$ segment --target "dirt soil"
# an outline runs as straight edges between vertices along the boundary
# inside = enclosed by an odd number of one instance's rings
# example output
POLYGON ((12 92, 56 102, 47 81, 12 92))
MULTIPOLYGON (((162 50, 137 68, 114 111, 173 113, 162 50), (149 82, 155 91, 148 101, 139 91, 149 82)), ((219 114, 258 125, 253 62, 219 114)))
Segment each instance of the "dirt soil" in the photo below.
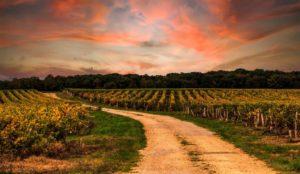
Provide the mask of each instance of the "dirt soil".
POLYGON ((53 93, 47 92, 49 93, 43 93, 45 96, 56 99, 60 100, 62 98, 60 98, 55 94, 57 93, 53 93))
POLYGON ((37 157, 38 156, 33 156, 24 160, 8 161, 6 161, 0 162, 0 171, 5 171, 9 173, 11 172, 14 173, 62 173, 62 172, 73 168, 77 166, 77 164, 64 160, 59 160, 53 159, 46 157, 41 156, 37 157))
POLYGON ((208 173, 233 174, 243 173, 244 174, 251 173, 262 174, 277 173, 262 161, 247 154, 233 145, 223 140, 216 134, 204 128, 195 125, 189 122, 179 120, 170 116, 166 116, 150 114, 138 112, 102 108, 103 111, 129 117, 139 121, 144 125, 147 139, 147 147, 141 151, 142 156, 143 156, 137 167, 133 169, 132 173, 150 174, 154 173, 167 174, 204 174, 208 173))

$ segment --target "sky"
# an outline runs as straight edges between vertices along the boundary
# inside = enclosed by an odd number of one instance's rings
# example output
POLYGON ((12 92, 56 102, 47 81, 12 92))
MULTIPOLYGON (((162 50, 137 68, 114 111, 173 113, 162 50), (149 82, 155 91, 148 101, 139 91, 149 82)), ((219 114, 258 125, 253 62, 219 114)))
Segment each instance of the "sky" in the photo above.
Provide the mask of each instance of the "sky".
POLYGON ((44 77, 49 74, 58 75, 93 74, 103 74, 114 73, 127 74, 131 73, 142 74, 164 74, 172 72, 205 72, 215 70, 233 70, 237 68, 278 70, 287 71, 300 71, 300 0, 157 0, 0 0, 0 80, 33 76, 44 77))

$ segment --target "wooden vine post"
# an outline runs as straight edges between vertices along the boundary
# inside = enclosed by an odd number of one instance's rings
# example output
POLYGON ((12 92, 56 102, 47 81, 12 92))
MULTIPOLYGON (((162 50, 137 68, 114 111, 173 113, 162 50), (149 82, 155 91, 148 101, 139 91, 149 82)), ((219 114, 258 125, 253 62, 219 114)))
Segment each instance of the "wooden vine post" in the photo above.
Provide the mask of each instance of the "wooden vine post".
POLYGON ((297 141, 298 139, 298 113, 297 111, 295 115, 294 126, 294 136, 297 141))
POLYGON ((264 114, 262 113, 260 113, 261 119, 261 126, 264 127, 265 127, 265 123, 264 114))

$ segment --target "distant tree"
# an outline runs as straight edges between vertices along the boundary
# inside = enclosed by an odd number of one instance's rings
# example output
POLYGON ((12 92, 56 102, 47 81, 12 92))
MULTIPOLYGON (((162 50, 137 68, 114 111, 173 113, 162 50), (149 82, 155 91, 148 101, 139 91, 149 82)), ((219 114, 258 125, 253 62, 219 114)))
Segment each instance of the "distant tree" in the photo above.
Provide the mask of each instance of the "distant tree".
POLYGON ((108 89, 113 89, 117 88, 117 86, 115 82, 108 82, 104 84, 103 88, 108 89))
POLYGON ((44 90, 51 91, 58 90, 56 81, 53 75, 48 75, 44 80, 44 90))
POLYGON ((93 88, 101 88, 102 86, 102 82, 100 78, 95 78, 93 81, 93 88))

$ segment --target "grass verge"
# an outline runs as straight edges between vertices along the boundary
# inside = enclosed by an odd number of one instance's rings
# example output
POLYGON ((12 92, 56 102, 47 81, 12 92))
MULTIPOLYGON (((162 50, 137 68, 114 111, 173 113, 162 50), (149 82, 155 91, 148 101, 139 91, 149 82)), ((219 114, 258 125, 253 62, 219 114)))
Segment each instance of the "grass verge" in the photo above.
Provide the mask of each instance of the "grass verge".
POLYGON ((118 171, 124 172, 128 171, 135 165, 139 158, 138 150, 144 148, 146 144, 146 139, 144 134, 144 130, 142 124, 132 119, 107 113, 101 111, 93 112, 95 126, 92 131, 89 135, 81 136, 68 137, 68 141, 79 141, 85 146, 90 148, 86 149, 97 149, 90 153, 76 157, 70 160, 81 165, 70 173, 112 173, 118 171))

